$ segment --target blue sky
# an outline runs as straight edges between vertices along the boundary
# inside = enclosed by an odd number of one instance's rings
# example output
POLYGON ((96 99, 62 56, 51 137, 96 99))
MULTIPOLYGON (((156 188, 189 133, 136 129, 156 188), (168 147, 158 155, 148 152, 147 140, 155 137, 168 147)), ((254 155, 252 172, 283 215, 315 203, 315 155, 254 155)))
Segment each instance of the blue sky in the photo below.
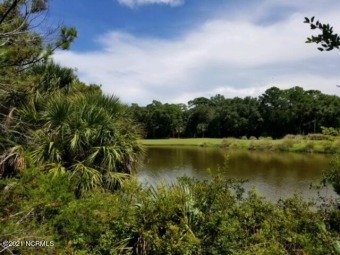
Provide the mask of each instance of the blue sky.
MULTIPOLYGON (((156 1, 152 4, 147 3, 153 0, 147 1, 141 1, 140 5, 136 0, 101 0, 99 4, 94 1, 87 0, 83 1, 75 0, 52 0, 49 16, 58 22, 62 22, 67 25, 76 27, 79 33, 79 38, 73 46, 73 50, 82 51, 95 50, 98 46, 96 39, 102 35, 111 31, 120 31, 143 37, 173 38, 182 36, 184 32, 200 24, 204 20, 213 17, 213 13, 217 13, 219 8, 224 7, 228 1, 214 0, 199 0, 199 4, 197 4, 198 0, 182 1, 178 0, 170 1, 164 0, 156 1)), ((228 7, 236 7, 231 3, 228 7)))
POLYGON ((324 22, 334 24, 336 30, 340 32, 340 0, 254 0, 250 1, 242 0, 103 0, 99 1, 87 0, 50 0, 49 18, 54 22, 62 22, 66 25, 76 27, 80 36, 69 51, 57 51, 54 57, 55 61, 69 67, 76 69, 79 76, 84 82, 101 84, 105 92, 119 96, 123 102, 144 105, 155 99, 164 102, 185 103, 196 97, 202 96, 209 97, 219 93, 227 97, 258 96, 271 86, 276 86, 283 89, 298 86, 308 89, 317 89, 329 94, 340 94, 336 85, 340 83, 339 71, 340 55, 338 51, 323 53, 316 50, 316 45, 305 44, 305 38, 313 33, 303 21, 305 16, 315 16, 324 22))

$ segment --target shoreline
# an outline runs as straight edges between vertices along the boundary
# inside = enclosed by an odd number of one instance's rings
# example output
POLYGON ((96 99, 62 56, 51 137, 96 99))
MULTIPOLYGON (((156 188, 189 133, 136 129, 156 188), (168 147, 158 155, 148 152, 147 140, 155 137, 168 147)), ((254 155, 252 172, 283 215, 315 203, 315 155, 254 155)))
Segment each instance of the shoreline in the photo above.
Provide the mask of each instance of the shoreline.
POLYGON ((229 149, 240 149, 262 151, 276 151, 285 152, 308 153, 333 154, 340 154, 340 139, 336 138, 332 140, 316 140, 298 137, 298 139, 294 138, 270 139, 265 138, 261 139, 248 139, 226 138, 180 138, 158 139, 141 139, 140 141, 142 145, 147 147, 156 146, 188 146, 211 147, 217 147, 229 149))

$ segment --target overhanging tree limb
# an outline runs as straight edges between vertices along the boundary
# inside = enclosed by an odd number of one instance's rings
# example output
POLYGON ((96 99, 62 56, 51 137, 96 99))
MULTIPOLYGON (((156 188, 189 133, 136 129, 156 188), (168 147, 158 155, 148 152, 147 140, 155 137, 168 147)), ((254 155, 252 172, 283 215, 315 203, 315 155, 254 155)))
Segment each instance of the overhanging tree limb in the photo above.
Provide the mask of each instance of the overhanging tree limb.
POLYGON ((321 47, 318 47, 318 50, 323 51, 330 51, 334 49, 340 49, 340 36, 336 33, 334 33, 333 28, 333 27, 328 24, 324 24, 319 21, 319 20, 315 21, 315 17, 309 18, 305 17, 305 19, 304 23, 310 24, 310 28, 313 30, 317 29, 321 31, 321 33, 316 36, 314 36, 308 37, 306 43, 312 43, 321 44, 321 47))

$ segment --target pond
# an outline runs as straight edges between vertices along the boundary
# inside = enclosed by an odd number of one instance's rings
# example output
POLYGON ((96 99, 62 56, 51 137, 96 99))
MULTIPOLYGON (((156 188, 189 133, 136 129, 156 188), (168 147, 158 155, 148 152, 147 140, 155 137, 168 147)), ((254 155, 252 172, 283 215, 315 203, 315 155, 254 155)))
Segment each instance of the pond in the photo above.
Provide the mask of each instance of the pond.
MULTIPOLYGON (((198 179, 208 179, 217 174, 221 174, 224 178, 231 178, 246 179, 249 181, 244 185, 248 189, 255 187, 259 192, 274 202, 280 198, 286 198, 296 194, 302 195, 305 198, 313 198, 317 197, 317 191, 310 188, 311 183, 316 184, 322 179, 322 172, 328 168, 331 160, 331 155, 313 154, 285 153, 238 150, 223 150, 219 148, 203 147, 172 147, 148 147, 144 162, 140 167, 137 174, 142 183, 146 183, 154 185, 160 182, 169 183, 176 182, 177 177, 183 176, 194 177, 198 179), (227 168, 222 167, 227 161, 227 168)), ((330 197, 335 197, 336 195, 330 186, 322 191, 322 195, 330 197)))

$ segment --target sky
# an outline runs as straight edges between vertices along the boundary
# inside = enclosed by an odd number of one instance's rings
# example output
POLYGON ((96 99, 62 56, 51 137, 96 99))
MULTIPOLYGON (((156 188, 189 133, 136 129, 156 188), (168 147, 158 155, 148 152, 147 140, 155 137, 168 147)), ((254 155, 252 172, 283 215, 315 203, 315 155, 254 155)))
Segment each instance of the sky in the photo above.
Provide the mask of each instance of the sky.
POLYGON ((315 89, 327 94, 340 95, 340 90, 336 85, 340 84, 340 52, 336 50, 329 52, 321 52, 317 50, 317 44, 305 44, 307 36, 318 33, 303 22, 305 17, 315 17, 324 23, 329 23, 334 26, 335 31, 340 32, 340 1, 335 0, 112 0, 50 0, 49 19, 54 22, 76 27, 78 31, 78 37, 69 51, 57 51, 53 57, 55 61, 67 67, 74 68, 81 81, 102 85, 104 93, 117 95, 124 103, 146 105, 156 100, 166 103, 185 103, 197 97, 210 97, 220 93, 227 98, 251 96, 257 97, 273 86, 283 89, 299 86, 307 90, 315 89))

